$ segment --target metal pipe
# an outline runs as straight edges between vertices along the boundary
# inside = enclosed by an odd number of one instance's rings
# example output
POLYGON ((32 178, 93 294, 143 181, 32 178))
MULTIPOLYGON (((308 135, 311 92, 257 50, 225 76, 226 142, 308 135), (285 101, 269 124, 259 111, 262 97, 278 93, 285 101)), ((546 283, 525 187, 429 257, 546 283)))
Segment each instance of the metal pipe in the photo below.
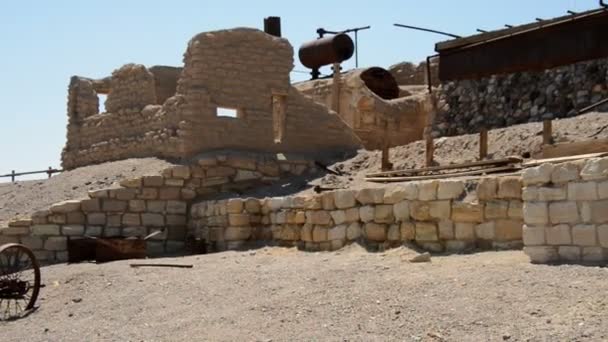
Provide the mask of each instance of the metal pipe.
POLYGON ((428 32, 435 33, 448 36, 455 38, 462 38, 461 36, 453 34, 435 30, 431 29, 423 28, 414 26, 399 24, 394 24, 394 26, 411 29, 423 31, 428 32))
POLYGON ((483 33, 487 33, 488 31, 480 29, 476 29, 477 32, 483 33))
POLYGON ((570 10, 567 10, 567 14, 568 13, 572 15, 576 15, 578 13, 570 10))
POLYGON ((606 99, 601 100, 578 111, 578 115, 586 113, 595 108, 601 105, 608 103, 608 98, 604 98, 606 99))
POLYGON ((513 25, 505 24, 504 26, 508 28, 513 28, 514 26, 513 25))
POLYGON ((427 56, 426 61, 427 82, 428 90, 429 94, 432 94, 432 90, 431 67, 431 59, 439 56, 439 54, 434 54, 436 55, 427 56))

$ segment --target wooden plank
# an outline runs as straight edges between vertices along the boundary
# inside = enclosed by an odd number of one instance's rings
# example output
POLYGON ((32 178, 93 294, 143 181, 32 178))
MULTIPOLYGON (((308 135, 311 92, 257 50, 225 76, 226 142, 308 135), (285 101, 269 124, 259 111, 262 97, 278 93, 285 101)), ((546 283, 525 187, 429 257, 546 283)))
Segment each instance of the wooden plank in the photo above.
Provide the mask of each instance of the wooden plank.
POLYGON ((592 140, 557 144, 549 145, 544 145, 542 149, 542 158, 552 158, 584 154, 604 152, 608 152, 608 139, 596 139, 592 140))
POLYGON ((488 131, 486 128, 482 128, 479 134, 479 158, 480 160, 484 160, 487 156, 488 152, 488 131))
POLYGON ((499 172, 519 170, 521 169, 521 167, 512 165, 503 166, 491 168, 487 168, 476 170, 466 171, 434 175, 415 176, 403 177, 374 177, 366 178, 366 181, 383 183, 386 182, 400 182, 409 181, 424 180, 437 179, 468 176, 480 175, 499 172))
POLYGON ((549 145, 553 144, 552 129, 552 120, 544 120, 543 123, 543 144, 545 145, 549 145))
POLYGON ((499 159, 493 160, 489 160, 470 162, 465 163, 440 166, 429 167, 416 169, 408 169, 389 171, 385 172, 371 173, 366 175, 366 177, 374 177, 391 176, 395 176, 403 174, 408 174, 424 172, 438 171, 454 169, 468 168, 486 166, 499 166, 507 164, 520 163, 522 162, 522 159, 517 157, 510 157, 508 158, 499 159))
POLYGON ((523 163, 521 166, 525 168, 538 166, 542 164, 549 163, 559 163, 578 160, 582 159, 597 158, 604 157, 608 156, 608 152, 601 153, 595 153, 575 155, 563 157, 550 158, 540 159, 531 160, 523 163))

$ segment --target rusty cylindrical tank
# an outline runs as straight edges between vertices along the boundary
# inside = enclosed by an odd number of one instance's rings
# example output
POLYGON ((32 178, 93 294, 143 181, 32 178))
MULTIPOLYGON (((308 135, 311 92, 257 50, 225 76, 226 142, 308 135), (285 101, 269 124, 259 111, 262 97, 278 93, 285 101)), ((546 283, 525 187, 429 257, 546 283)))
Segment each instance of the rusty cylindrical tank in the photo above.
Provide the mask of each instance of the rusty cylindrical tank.
POLYGON ((389 71, 380 67, 371 67, 364 70, 359 76, 371 91, 382 98, 387 100, 394 99, 399 97, 399 87, 395 79, 389 71))
POLYGON ((299 58, 301 63, 305 66, 312 69, 316 69, 322 66, 342 62, 352 57, 354 50, 354 44, 352 40, 347 34, 342 33, 307 42, 302 45, 299 50, 299 58))

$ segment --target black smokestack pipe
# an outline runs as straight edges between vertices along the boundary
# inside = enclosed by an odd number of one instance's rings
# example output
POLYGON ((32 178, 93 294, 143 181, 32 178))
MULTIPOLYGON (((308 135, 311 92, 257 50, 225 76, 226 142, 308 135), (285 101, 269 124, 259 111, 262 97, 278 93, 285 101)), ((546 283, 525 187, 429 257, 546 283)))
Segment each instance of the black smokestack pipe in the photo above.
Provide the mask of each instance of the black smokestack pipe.
POLYGON ((264 19, 264 32, 277 37, 281 37, 281 21, 280 17, 277 17, 271 16, 264 19))

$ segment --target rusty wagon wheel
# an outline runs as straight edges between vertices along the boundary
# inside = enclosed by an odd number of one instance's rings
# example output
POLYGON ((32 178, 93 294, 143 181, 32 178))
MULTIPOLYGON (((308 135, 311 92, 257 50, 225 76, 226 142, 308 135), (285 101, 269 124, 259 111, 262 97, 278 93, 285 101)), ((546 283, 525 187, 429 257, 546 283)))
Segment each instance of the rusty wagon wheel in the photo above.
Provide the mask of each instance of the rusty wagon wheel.
POLYGON ((35 256, 30 249, 22 245, 13 243, 0 246, 0 321, 18 318, 33 309, 40 290, 41 284, 40 268, 35 256))

